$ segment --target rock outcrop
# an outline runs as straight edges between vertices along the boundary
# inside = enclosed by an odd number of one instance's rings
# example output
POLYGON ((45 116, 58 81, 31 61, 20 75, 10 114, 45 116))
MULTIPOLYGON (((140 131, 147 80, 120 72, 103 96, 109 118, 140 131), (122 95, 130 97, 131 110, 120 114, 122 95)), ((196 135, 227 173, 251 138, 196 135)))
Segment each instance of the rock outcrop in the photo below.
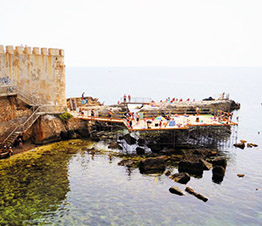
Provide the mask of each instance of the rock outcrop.
POLYGON ((145 113, 146 114, 150 115, 155 114, 153 113, 157 111, 160 112, 165 112, 169 111, 173 113, 182 114, 186 113, 187 112, 195 112, 196 108, 199 108, 202 113, 208 112, 212 109, 215 113, 219 110, 221 110, 227 112, 240 108, 240 104, 235 103, 235 101, 231 100, 224 99, 222 100, 216 100, 196 101, 189 101, 175 102, 171 103, 165 102, 155 103, 154 106, 146 105, 142 108, 141 109, 140 111, 145 113))
POLYGON ((157 158, 148 158, 143 161, 140 162, 139 167, 141 173, 162 173, 164 172, 166 168, 166 164, 164 160, 164 159, 155 157, 157 158))
POLYGON ((180 161, 178 167, 178 171, 181 172, 186 172, 190 174, 199 175, 201 176, 203 173, 204 168, 202 162, 198 161, 180 161))
POLYGON ((71 119, 67 122, 63 122, 60 118, 53 115, 43 115, 45 116, 41 116, 33 126, 32 133, 32 139, 33 143, 40 144, 44 144, 56 141, 69 139, 76 138, 85 138, 89 136, 88 127, 88 126, 87 122, 80 119, 74 118, 71 119))
POLYGON ((145 149, 140 147, 137 147, 136 150, 137 155, 144 155, 145 153, 145 149))

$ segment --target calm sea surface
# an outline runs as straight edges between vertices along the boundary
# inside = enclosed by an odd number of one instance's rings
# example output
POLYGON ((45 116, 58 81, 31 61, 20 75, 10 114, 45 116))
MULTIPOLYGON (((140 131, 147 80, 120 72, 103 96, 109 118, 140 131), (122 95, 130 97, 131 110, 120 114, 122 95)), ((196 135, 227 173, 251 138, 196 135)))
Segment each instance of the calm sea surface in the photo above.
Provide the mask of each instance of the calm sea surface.
MULTIPOLYGON (((95 155, 93 159, 89 153, 80 150, 74 154, 59 154, 46 156, 42 163, 51 162, 33 170, 29 168, 15 168, 0 178, 0 223, 8 221, 12 225, 18 222, 27 225, 33 224, 54 225, 262 225, 262 136, 262 68, 67 68, 67 97, 80 96, 83 91, 88 96, 96 97, 106 104, 114 104, 125 94, 135 97, 150 97, 157 101, 168 97, 189 98, 199 100, 210 96, 217 97, 223 92, 229 93, 231 98, 241 103, 241 109, 234 112, 235 117, 239 116, 238 134, 233 134, 238 140, 242 139, 258 144, 258 148, 247 148, 243 150, 232 147, 232 144, 222 150, 229 160, 224 179, 221 184, 212 183, 212 171, 204 171, 203 177, 198 179, 192 177, 186 186, 174 182, 164 175, 141 175, 138 169, 127 170, 125 167, 116 165, 121 159, 115 157, 110 162, 107 155, 95 155), (188 194, 182 197, 172 194, 167 190, 172 186, 176 186, 183 190, 188 186, 210 199, 205 203, 188 194), (236 174, 245 174, 244 178, 239 178, 236 174)), ((172 168, 173 172, 177 172, 177 168, 172 168)))

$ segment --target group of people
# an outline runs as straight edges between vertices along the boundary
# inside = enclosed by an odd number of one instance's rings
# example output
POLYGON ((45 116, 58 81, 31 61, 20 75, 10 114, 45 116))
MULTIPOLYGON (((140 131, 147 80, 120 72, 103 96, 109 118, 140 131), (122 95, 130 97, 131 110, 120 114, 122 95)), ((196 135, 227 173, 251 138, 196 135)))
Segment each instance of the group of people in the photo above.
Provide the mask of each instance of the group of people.
POLYGON ((219 111, 215 114, 214 115, 214 119, 217 119, 219 121, 227 121, 231 122, 233 117, 233 113, 229 112, 225 112, 221 110, 219 111))
MULTIPOLYGON (((171 103, 178 102, 183 102, 183 99, 182 98, 178 99, 180 98, 172 98, 172 100, 169 96, 168 98, 166 98, 165 102, 171 103)), ((190 101, 190 98, 188 98, 184 101, 190 101)), ((161 99, 160 102, 163 102, 161 99)), ((195 99, 192 100, 195 101, 195 99)))
POLYGON ((11 157, 11 156, 13 153, 13 151, 11 145, 8 149, 6 145, 5 145, 1 151, 0 149, 0 154, 4 154, 8 153, 8 156, 11 157))
MULTIPOLYGON (((84 117, 86 113, 88 117, 89 116, 93 117, 98 116, 99 117, 100 115, 99 114, 97 115, 97 111, 96 113, 95 109, 91 109, 89 112, 89 113, 84 110, 83 108, 79 108, 79 114, 83 117, 84 117)), ((112 118, 113 112, 111 107, 105 116, 108 116, 106 117, 112 118)))
POLYGON ((126 93, 125 95, 124 93, 123 100, 125 104, 127 102, 127 98, 128 96, 128 102, 132 102, 131 101, 131 95, 130 94, 127 96, 126 97, 126 93))
POLYGON ((131 128, 133 128, 133 122, 134 120, 137 124, 139 122, 140 118, 139 112, 133 113, 135 112, 130 112, 126 113, 127 126, 128 124, 129 128, 133 129, 131 128))
MULTIPOLYGON (((9 147, 6 145, 4 145, 3 149, 0 149, 0 154, 8 155, 10 158, 12 154, 13 156, 13 151, 12 146, 9 146, 9 147)), ((18 138, 15 143, 17 143, 19 148, 19 149, 23 149, 23 141, 21 137, 18 137, 18 138)))

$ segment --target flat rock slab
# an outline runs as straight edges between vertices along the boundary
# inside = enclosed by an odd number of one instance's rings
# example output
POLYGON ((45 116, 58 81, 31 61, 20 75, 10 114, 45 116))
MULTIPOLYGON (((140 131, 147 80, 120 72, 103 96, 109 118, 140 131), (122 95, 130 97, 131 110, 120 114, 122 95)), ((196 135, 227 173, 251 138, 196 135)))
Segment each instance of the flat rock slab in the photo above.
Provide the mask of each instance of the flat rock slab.
POLYGON ((195 192, 192 188, 188 187, 186 187, 185 191, 189 192, 188 193, 193 195, 197 198, 205 202, 209 201, 207 200, 209 199, 204 196, 200 194, 195 192))

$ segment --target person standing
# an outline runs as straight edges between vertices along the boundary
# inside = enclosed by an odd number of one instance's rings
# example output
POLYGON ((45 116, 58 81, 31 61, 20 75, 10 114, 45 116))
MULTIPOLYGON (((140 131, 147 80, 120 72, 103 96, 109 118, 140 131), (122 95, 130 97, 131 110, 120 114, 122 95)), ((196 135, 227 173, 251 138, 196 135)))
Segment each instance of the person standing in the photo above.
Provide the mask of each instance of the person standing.
POLYGON ((131 102, 131 95, 129 93, 128 98, 128 102, 131 102))
POLYGON ((196 113, 198 117, 199 114, 199 107, 196 107, 196 113))
POLYGON ((18 144, 20 149, 23 149, 23 142, 21 138, 21 136, 18 140, 18 144))
POLYGON ((125 103, 126 101, 126 94, 124 94, 124 99, 123 99, 125 103))
POLYGON ((85 91, 84 93, 83 91, 81 98, 83 101, 84 99, 85 91))
POLYGON ((91 117, 94 117, 95 116, 94 109, 92 109, 91 112, 91 117))
POLYGON ((112 118, 112 109, 110 109, 108 113, 108 117, 111 118, 112 118))
POLYGON ((10 158, 13 153, 12 147, 10 146, 8 150, 9 156, 10 158))
POLYGON ((138 111, 136 114, 136 118, 137 122, 139 122, 140 116, 138 111))

